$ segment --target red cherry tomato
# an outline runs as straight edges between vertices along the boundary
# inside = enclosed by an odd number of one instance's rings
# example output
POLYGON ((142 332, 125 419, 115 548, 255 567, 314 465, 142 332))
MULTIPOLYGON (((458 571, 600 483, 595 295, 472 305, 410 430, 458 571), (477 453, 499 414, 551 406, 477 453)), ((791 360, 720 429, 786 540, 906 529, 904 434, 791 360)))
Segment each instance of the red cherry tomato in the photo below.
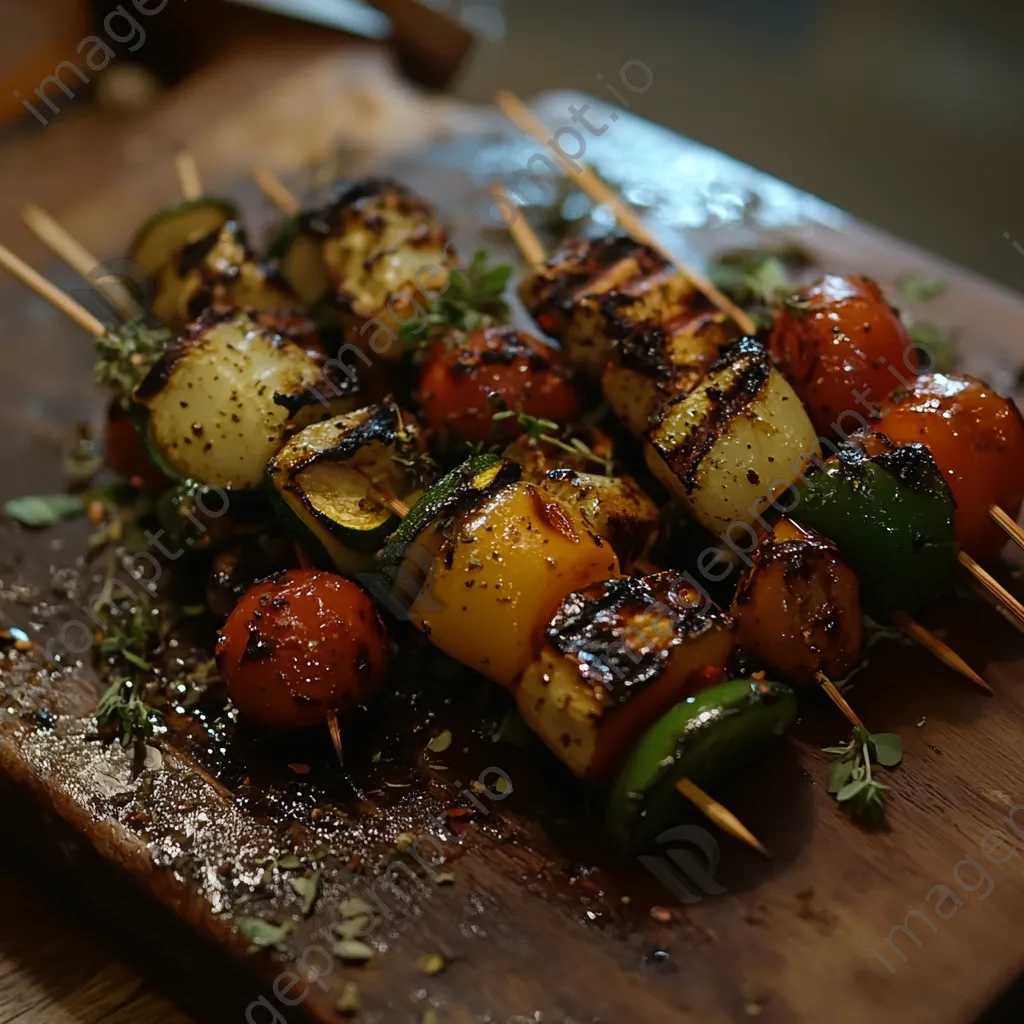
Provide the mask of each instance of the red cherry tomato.
POLYGON ((367 595, 355 584, 339 576, 313 570, 289 570, 257 583, 245 593, 218 635, 216 654, 218 667, 232 699, 246 718, 265 726, 281 729, 299 729, 323 723, 332 712, 341 714, 370 697, 383 678, 387 660, 387 634, 377 612, 367 595))
POLYGON ((999 395, 982 381, 966 376, 931 374, 917 378, 911 392, 897 391, 882 406, 876 428, 897 444, 922 443, 927 447, 946 478, 957 507, 955 522, 959 545, 975 559, 984 560, 997 556, 1007 537, 992 520, 988 509, 995 504, 1016 519, 1024 494, 1024 420, 1014 402, 999 395))
POLYGON ((578 416, 582 399, 573 383, 570 370, 558 351, 533 336, 510 327, 473 332, 462 343, 451 348, 442 341, 433 344, 424 367, 417 396, 425 424, 434 431, 447 432, 466 442, 488 441, 496 436, 513 437, 523 431, 513 416, 496 423, 492 417, 504 407, 488 397, 495 393, 509 409, 565 424, 578 416))
POLYGON ((876 282, 859 276, 843 277, 830 275, 794 296, 794 300, 777 312, 769 341, 770 352, 806 407, 813 424, 821 436, 828 437, 840 431, 853 432, 854 417, 840 417, 847 411, 863 416, 867 405, 880 403, 892 390, 917 374, 920 365, 912 340, 895 312, 886 302, 876 282))
POLYGON ((152 461, 129 413, 124 410, 117 401, 109 406, 104 446, 104 456, 108 465, 135 487, 146 490, 160 491, 168 487, 170 482, 152 461))

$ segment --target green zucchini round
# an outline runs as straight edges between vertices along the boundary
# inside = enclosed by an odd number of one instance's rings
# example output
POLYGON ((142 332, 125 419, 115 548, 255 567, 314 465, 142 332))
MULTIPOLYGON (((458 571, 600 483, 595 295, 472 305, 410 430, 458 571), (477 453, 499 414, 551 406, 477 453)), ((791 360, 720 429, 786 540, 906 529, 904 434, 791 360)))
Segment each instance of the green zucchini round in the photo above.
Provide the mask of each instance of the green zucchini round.
POLYGON ((170 260, 174 259, 189 245, 211 234, 229 221, 238 219, 239 211, 233 203, 216 197, 205 196, 189 200, 183 200, 163 206, 152 215, 136 233, 129 247, 129 257, 141 265, 150 276, 155 276, 170 260))
POLYGON ((408 497, 412 482, 406 466, 397 456, 416 443, 416 429, 412 421, 403 420, 401 411, 390 400, 309 426, 291 439, 268 463, 265 482, 270 500, 279 520, 319 564, 332 565, 341 573, 350 575, 373 568, 374 554, 401 523, 401 517, 381 499, 381 494, 393 494, 400 499, 408 497))

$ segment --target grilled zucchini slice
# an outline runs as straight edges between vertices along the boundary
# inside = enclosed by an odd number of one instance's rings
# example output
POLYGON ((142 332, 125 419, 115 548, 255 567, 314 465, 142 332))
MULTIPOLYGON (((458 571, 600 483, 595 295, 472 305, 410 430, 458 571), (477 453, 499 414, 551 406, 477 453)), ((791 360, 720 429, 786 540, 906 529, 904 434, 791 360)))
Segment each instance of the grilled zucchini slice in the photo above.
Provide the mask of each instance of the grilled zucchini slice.
POLYGON ((375 553, 400 524, 401 518, 382 496, 394 495, 405 503, 414 489, 406 458, 424 448, 415 420, 389 400, 311 425, 292 437, 267 465, 266 480, 271 503, 281 522, 320 565, 331 565, 344 575, 351 575, 372 569, 375 553))
POLYGON ((731 618, 710 605, 680 573, 670 571, 644 577, 611 579, 572 594, 563 601, 548 626, 539 656, 526 670, 516 691, 517 704, 525 720, 576 775, 602 783, 618 770, 643 732, 680 700, 721 676, 733 647, 731 618))
POLYGON ((210 310, 164 352, 133 394, 151 456, 169 476, 191 478, 201 483, 231 491, 256 489, 261 483, 267 462, 291 435, 311 422, 348 411, 358 404, 358 396, 335 390, 336 396, 330 403, 320 394, 324 387, 320 363, 299 345, 277 331, 274 319, 257 311, 210 310))
POLYGON ((323 249, 323 236, 312 227, 317 221, 317 213, 304 212, 288 219, 282 224, 268 250, 268 258, 277 261, 283 277, 307 309, 312 309, 327 300, 332 290, 332 280, 324 260, 323 249))
POLYGON ((688 395, 675 398, 658 413, 649 434, 645 455, 652 472, 684 502, 695 520, 716 534, 726 532, 733 523, 750 524, 784 491, 803 476, 807 465, 821 455, 817 436, 807 414, 793 390, 759 343, 749 338, 726 344, 703 383, 688 395))
POLYGON ((129 247, 129 256, 143 267, 149 275, 153 276, 168 263, 177 260, 187 247, 217 231, 227 222, 237 220, 239 215, 235 205, 223 199, 207 196, 166 205, 153 214, 137 232, 129 247))

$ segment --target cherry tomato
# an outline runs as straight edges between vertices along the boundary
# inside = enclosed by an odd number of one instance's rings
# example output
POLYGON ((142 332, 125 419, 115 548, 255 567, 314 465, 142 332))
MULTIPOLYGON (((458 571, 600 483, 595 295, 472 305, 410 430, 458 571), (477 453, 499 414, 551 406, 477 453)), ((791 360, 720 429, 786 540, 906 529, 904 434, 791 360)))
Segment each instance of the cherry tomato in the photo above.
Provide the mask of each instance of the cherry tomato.
POLYGON ((109 406, 104 446, 104 457, 108 465, 127 480, 131 485, 140 489, 158 491, 165 489, 170 485, 169 479, 152 462, 130 414, 124 410, 117 401, 109 406))
POLYGON ((988 513, 994 504, 1016 518, 1024 495, 1024 419, 1015 404, 975 378, 935 373, 917 378, 911 392, 897 391, 883 405, 875 427, 897 444, 920 442, 927 447, 945 476, 957 506, 954 522, 960 547, 977 560, 985 560, 997 556, 1007 538, 988 513))
POLYGON ((581 398, 573 382, 570 370, 558 351, 533 336, 510 327, 475 331, 456 347, 449 347, 443 340, 432 345, 423 370, 418 395, 425 423, 436 432, 447 431, 466 442, 486 441, 498 437, 516 437, 523 429, 514 416, 495 422, 494 414, 504 408, 560 423, 569 422, 577 416, 581 407, 581 398), (504 405, 489 398, 492 393, 499 396, 504 405))
POLYGON ((324 723, 331 712, 341 714, 367 699, 382 680, 387 660, 387 634, 372 602, 357 585, 337 575, 312 570, 297 569, 279 573, 252 586, 239 602, 218 635, 216 654, 218 667, 234 703, 249 720, 277 729, 299 729, 324 723))
POLYGON ((920 366, 912 341, 895 311, 887 304, 876 282, 860 276, 843 277, 830 275, 799 293, 776 314, 769 342, 770 352, 806 407, 819 436, 828 437, 839 431, 853 432, 853 417, 842 417, 846 411, 863 415, 864 406, 881 402, 892 390, 917 374, 920 366))

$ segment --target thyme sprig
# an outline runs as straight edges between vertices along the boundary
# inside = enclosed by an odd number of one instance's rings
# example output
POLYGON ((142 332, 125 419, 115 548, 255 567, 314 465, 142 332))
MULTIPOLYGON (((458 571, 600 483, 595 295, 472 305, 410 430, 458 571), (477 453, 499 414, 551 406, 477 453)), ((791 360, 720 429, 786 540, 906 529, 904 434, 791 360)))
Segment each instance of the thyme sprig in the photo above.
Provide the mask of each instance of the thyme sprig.
POLYGON ((99 384, 111 387, 118 395, 123 406, 127 408, 132 393, 171 341, 172 333, 166 327, 155 328, 148 326, 140 319, 135 319, 96 339, 95 379, 99 384))
POLYGON ((507 324, 510 318, 510 308, 503 296, 514 269, 510 264, 488 266, 486 250, 477 250, 466 270, 455 270, 450 273, 445 290, 429 300, 426 306, 426 316, 403 327, 399 333, 401 338, 415 348, 440 334, 447 334, 454 330, 468 333, 479 329, 507 324))
POLYGON ((877 824, 884 816, 885 791, 889 788, 872 774, 872 764, 888 768, 896 767, 902 761, 903 749, 901 738, 891 733, 871 733, 857 725, 850 741, 843 745, 824 748, 824 752, 835 758, 827 772, 827 789, 836 799, 839 804, 848 806, 852 813, 868 822, 877 824))

